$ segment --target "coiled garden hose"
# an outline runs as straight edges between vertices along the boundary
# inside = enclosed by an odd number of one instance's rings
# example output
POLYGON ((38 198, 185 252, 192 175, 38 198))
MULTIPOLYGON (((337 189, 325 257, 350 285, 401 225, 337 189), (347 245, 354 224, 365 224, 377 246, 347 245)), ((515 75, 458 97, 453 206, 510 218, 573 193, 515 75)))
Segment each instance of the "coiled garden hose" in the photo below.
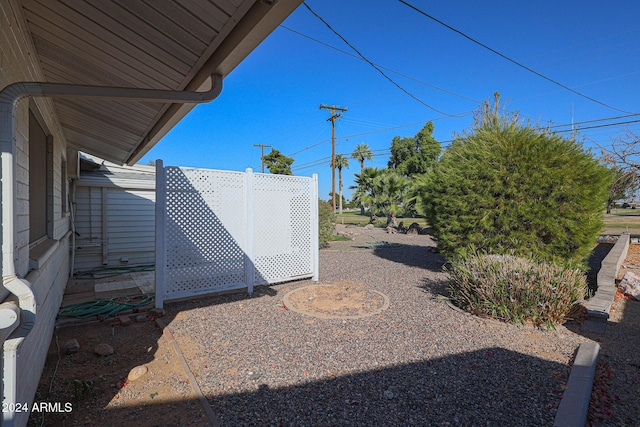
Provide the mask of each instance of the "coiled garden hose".
POLYGON ((83 319, 94 316, 104 319, 126 310, 133 309, 147 305, 154 301, 154 296, 142 294, 142 295, 131 297, 115 297, 108 300, 100 300, 74 304, 69 305, 61 308, 58 314, 59 317, 70 317, 83 319))

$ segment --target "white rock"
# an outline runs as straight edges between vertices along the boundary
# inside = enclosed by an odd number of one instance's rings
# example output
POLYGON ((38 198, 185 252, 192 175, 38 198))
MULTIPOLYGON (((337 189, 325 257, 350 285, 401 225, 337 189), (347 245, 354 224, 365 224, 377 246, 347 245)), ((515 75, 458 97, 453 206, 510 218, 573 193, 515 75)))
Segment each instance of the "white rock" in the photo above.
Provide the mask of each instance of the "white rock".
POLYGON ((144 365, 140 365, 133 368, 132 368, 127 377, 128 381, 134 381, 145 375, 148 371, 148 367, 144 365))

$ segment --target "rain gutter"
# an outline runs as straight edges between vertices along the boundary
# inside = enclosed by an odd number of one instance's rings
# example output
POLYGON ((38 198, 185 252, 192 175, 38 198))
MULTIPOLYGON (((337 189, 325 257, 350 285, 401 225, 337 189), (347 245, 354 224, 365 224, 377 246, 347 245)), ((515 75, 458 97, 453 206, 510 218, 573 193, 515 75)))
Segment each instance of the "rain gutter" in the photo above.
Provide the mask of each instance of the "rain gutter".
MULTIPOLYGON (((214 100, 222 91, 222 76, 213 73, 211 77, 211 88, 207 91, 197 92, 96 86, 38 82, 19 82, 8 85, 0 93, 0 185, 2 208, 0 215, 2 262, 2 286, 17 299, 19 311, 19 322, 20 326, 10 339, 0 333, 5 353, 3 380, 4 403, 17 403, 17 351, 20 346, 35 324, 36 310, 36 300, 31 284, 23 278, 18 277, 17 270, 18 252, 16 243, 17 239, 17 182, 15 178, 16 158, 15 122, 17 106, 20 100, 29 97, 73 98, 175 103, 204 103, 214 100)), ((13 425, 13 418, 11 414, 3 413, 3 424, 13 425)), ((4 325, 0 321, 0 329, 4 325)))

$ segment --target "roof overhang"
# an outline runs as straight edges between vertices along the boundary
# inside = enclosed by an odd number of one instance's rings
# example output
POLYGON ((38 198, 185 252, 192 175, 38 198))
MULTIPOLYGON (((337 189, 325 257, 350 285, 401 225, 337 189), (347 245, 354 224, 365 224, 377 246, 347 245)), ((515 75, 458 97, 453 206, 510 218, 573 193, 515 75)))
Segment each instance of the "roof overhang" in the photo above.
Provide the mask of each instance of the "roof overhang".
MULTIPOLYGON (((209 90, 211 74, 226 76, 298 6, 302 0, 187 0, 173 1, 167 0, 148 2, 124 0, 103 1, 45 0, 9 0, 19 5, 25 32, 30 36, 40 69, 36 71, 45 82, 115 87, 192 91, 209 90)), ((134 164, 196 105, 185 104, 64 98, 53 100, 55 114, 70 148, 86 152, 116 163, 134 164)))

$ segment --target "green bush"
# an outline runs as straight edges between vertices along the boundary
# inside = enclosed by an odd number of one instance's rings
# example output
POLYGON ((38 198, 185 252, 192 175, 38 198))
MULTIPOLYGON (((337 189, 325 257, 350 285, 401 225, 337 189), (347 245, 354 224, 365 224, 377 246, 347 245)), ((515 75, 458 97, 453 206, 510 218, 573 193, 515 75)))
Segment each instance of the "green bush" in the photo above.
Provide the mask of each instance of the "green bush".
POLYGON ((335 234, 335 216, 333 212, 332 203, 320 200, 318 202, 319 233, 319 247, 324 248, 328 247, 333 235, 335 234))
POLYGON ((457 306, 475 315, 488 316, 513 323, 546 325, 548 329, 567 320, 576 311, 587 292, 586 278, 579 269, 570 269, 544 262, 537 262, 511 255, 490 255, 473 253, 455 258, 447 269, 450 276, 449 288, 452 302, 457 306))
POLYGON ((517 116, 502 115, 485 105, 472 129, 458 137, 444 153, 428 178, 422 198, 423 207, 433 235, 437 240, 439 249, 445 256, 453 257, 472 245, 486 253, 511 254, 528 257, 532 256, 557 264, 573 266, 583 263, 589 254, 603 225, 602 216, 611 177, 610 171, 575 141, 519 121, 517 116))
POLYGON ((377 218, 373 223, 375 228, 386 228, 387 226, 387 219, 385 218, 377 218))

